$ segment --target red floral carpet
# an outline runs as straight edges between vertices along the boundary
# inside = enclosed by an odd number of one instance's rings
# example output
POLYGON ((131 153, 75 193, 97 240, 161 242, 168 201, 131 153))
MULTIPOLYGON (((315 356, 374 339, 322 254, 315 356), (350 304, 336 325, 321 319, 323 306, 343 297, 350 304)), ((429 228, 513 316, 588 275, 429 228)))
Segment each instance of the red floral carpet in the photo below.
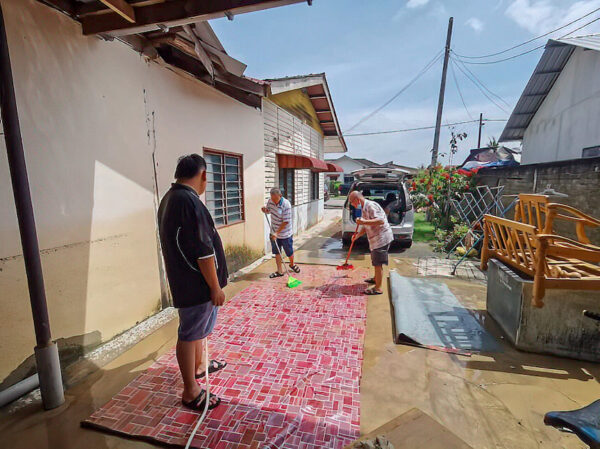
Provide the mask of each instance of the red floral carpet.
MULTIPOLYGON (((334 267, 303 266, 302 272, 294 276, 303 281, 303 285, 294 289, 285 288, 286 278, 259 281, 237 295, 220 310, 217 327, 209 340, 211 358, 228 361, 228 367, 210 376, 211 390, 222 399, 221 405, 209 412, 193 443, 196 448, 224 449, 237 448, 342 448, 359 436, 360 410, 359 388, 366 315, 366 296, 362 295, 366 270, 336 271, 334 267)), ((180 406, 182 384, 173 349, 170 350, 81 425, 169 446, 183 446, 199 415, 180 406)))

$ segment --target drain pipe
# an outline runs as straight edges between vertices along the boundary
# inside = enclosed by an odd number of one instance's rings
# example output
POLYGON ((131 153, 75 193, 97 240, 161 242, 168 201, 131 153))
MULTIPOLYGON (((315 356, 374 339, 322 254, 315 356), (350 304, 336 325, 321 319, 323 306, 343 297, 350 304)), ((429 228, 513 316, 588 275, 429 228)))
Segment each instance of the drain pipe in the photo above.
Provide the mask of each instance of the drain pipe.
POLYGON ((0 391, 0 408, 8 404, 25 395, 35 389, 39 387, 39 378, 37 374, 24 379, 13 385, 4 390, 0 391))
POLYGON ((37 344, 34 350, 43 404, 45 409, 53 409, 64 403, 64 394, 57 346, 51 339, 51 335, 42 269, 32 204, 18 116, 6 31, 2 10, 0 5, 0 106, 9 166, 27 277, 30 300, 37 344))

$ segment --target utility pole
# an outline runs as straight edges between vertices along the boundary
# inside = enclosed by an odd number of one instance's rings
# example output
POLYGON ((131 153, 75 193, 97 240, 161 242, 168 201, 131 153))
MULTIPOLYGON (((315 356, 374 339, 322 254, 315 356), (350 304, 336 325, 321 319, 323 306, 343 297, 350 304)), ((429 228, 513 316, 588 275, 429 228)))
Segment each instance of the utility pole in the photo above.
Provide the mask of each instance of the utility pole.
POLYGON ((484 114, 480 113, 479 126, 478 145, 477 149, 481 148, 481 139, 483 123, 483 115, 484 114))
POLYGON ((441 84, 440 89, 436 123, 432 153, 431 166, 435 166, 437 163, 442 116, 445 91, 447 71, 450 53, 453 22, 453 16, 449 20, 443 67, 441 84))
POLYGON ((36 229, 19 122, 5 26, 1 6, 0 8, 0 106, 9 167, 22 245, 35 333, 37 345, 34 350, 43 405, 47 409, 53 409, 64 403, 64 397, 58 349, 56 344, 52 342, 42 269, 36 229))

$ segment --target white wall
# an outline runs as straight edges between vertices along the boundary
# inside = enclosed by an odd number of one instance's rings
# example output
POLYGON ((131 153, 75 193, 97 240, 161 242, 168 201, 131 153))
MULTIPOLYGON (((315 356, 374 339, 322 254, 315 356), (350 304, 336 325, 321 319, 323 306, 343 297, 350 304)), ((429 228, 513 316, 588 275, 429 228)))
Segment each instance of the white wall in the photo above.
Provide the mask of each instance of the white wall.
MULTIPOLYGON (((203 146, 244 154, 246 223, 221 229, 225 244, 244 244, 263 250, 263 237, 252 232, 261 221, 259 208, 263 201, 264 179, 263 123, 261 113, 230 98, 205 85, 152 62, 147 62, 126 45, 82 36, 80 25, 56 11, 33 0, 2 0, 12 62, 18 107, 42 258, 53 338, 84 345, 98 344, 129 328, 159 309, 161 289, 155 219, 158 196, 163 194, 171 182, 177 157, 190 152, 202 153, 203 146)), ((31 356, 35 342, 25 274, 3 138, 0 152, 0 382, 31 356)))
MULTIPOLYGON (((264 200, 267 201, 270 189, 279 185, 279 177, 276 153, 298 154, 317 158, 322 160, 324 155, 324 140, 321 134, 298 118, 271 101, 264 99, 263 104, 264 129, 265 179, 265 187, 264 200)), ((319 200, 310 200, 310 193, 311 171, 306 169, 295 170, 295 204, 293 208, 293 223, 294 235, 319 222, 323 216, 324 177, 323 173, 319 173, 319 200)), ((265 227, 265 250, 270 253, 271 247, 268 238, 268 229, 265 227)))
POLYGON ((527 164, 581 158, 583 148, 600 145, 600 52, 577 48, 573 54, 527 129, 523 139, 522 164, 527 164))
POLYGON ((336 164, 340 166, 344 171, 343 173, 334 173, 339 175, 337 180, 343 182, 345 176, 350 176, 353 171, 365 168, 365 166, 357 162, 351 158, 347 156, 343 156, 337 160, 333 160, 327 159, 331 162, 336 164))

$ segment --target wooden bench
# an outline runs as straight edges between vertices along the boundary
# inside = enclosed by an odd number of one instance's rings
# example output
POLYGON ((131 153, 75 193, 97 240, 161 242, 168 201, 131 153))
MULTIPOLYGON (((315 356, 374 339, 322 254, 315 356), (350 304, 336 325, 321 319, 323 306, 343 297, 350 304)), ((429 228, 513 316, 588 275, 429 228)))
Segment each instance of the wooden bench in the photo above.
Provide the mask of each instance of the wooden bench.
POLYGON ((515 206, 515 213, 514 220, 534 226, 538 232, 543 230, 543 234, 558 234, 554 229, 555 221, 560 220, 575 224, 575 233, 579 242, 582 243, 591 244, 586 232, 586 227, 596 227, 600 226, 600 220, 590 216, 580 211, 573 207, 557 203, 551 203, 548 196, 536 194, 519 194, 518 200, 515 206))
MULTIPOLYGON (((581 241, 587 239, 583 227, 589 222, 594 223, 594 219, 568 206, 549 203, 544 206, 547 213, 544 223, 545 230, 540 232, 538 227, 531 224, 488 215, 484 216, 484 238, 481 259, 481 269, 486 271, 489 258, 495 258, 522 273, 533 278, 533 306, 542 307, 546 288, 586 290, 600 290, 600 247, 581 241), (563 218, 559 211, 570 213, 569 220, 575 220, 579 241, 545 232, 551 230, 555 218, 563 218)), ((535 220, 539 218, 535 212, 535 220)), ((541 225, 541 219, 536 224, 541 225)))

